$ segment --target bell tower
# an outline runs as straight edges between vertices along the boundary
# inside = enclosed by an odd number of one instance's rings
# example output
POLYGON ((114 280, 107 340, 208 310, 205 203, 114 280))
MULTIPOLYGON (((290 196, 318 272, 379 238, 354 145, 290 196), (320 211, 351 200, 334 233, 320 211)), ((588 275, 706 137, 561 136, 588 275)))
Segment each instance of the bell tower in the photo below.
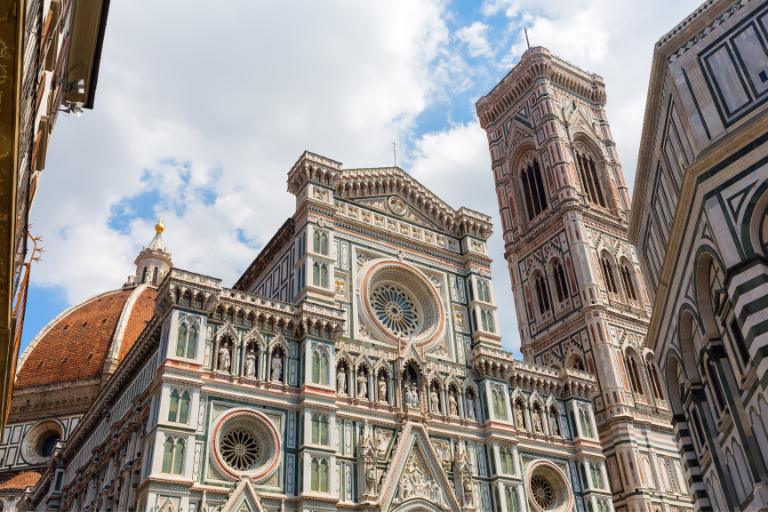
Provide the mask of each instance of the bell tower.
POLYGON ((603 78, 573 66, 540 47, 527 49, 520 61, 491 92, 476 103, 477 115, 487 134, 508 262, 524 360, 553 367, 590 371, 597 376, 600 392, 593 398, 600 439, 607 460, 616 510, 656 512, 674 507, 683 510, 692 508, 671 423, 671 412, 661 388, 645 337, 651 310, 634 247, 628 242, 627 223, 630 199, 606 115, 606 93, 603 78))

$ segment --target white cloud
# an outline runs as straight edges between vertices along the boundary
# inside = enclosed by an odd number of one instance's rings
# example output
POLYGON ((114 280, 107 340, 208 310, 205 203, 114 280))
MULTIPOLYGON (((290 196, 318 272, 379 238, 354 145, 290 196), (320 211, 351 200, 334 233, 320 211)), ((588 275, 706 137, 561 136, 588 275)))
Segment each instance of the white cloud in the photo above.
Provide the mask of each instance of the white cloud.
POLYGON ((411 129, 414 120, 453 77, 449 72, 434 72, 449 40, 441 1, 357 3, 337 2, 270 3, 241 1, 225 2, 213 9, 206 3, 145 0, 111 5, 95 107, 77 120, 61 116, 33 211, 34 231, 44 237, 47 257, 34 268, 34 283, 43 286, 62 286, 70 302, 119 285, 132 270, 132 257, 152 237, 151 222, 133 220, 121 234, 106 228, 114 204, 149 191, 164 199, 156 212, 142 212, 145 216, 162 215, 167 227, 165 236, 177 265, 233 281, 257 253, 243 238, 262 245, 292 212, 293 198, 286 191, 286 172, 305 148, 345 161, 345 165, 383 165, 391 162, 391 139, 411 129), (213 203, 186 189, 201 188, 215 195, 213 203), (164 161, 188 162, 188 181, 182 180, 183 169, 164 161))
POLYGON ((475 121, 452 126, 443 131, 426 134, 416 141, 412 158, 408 163, 412 175, 455 208, 465 206, 493 216, 494 234, 489 241, 489 251, 494 260, 492 267, 494 295, 498 309, 499 322, 504 344, 507 349, 519 349, 519 339, 508 271, 503 256, 504 251, 490 159, 485 131, 475 121))
MULTIPOLYGON (((629 185, 633 179, 653 42, 693 9, 699 1, 610 0, 491 0, 482 7, 483 18, 455 20, 444 0, 368 2, 222 2, 213 9, 203 2, 137 0, 111 4, 95 109, 76 119, 60 116, 32 215, 35 233, 44 235, 45 259, 33 269, 34 284, 62 287, 70 303, 121 284, 132 268, 132 257, 152 237, 151 221, 134 219, 119 233, 106 227, 113 206, 139 194, 153 193, 163 199, 155 214, 164 216, 167 242, 177 265, 233 281, 294 208, 293 198, 285 191, 286 172, 304 148, 343 161, 347 167, 389 165, 392 139, 405 140, 405 167, 454 207, 467 206, 495 216, 498 211, 484 133, 474 121, 455 124, 418 136, 415 120, 430 107, 455 104, 493 75, 498 79, 514 64, 525 47, 521 27, 528 26, 532 45, 543 45, 582 68, 605 76, 609 97, 609 116, 629 185), (468 66, 463 55, 483 58, 484 66, 468 66), (460 27, 452 37, 447 26, 454 19, 460 27)), ((499 222, 490 244, 499 314, 507 347, 519 347, 509 282, 503 256, 499 222)))
POLYGON ((467 45, 469 52, 472 57, 492 57, 493 53, 491 46, 486 37, 488 26, 481 22, 476 21, 470 25, 462 28, 457 33, 458 38, 467 45))

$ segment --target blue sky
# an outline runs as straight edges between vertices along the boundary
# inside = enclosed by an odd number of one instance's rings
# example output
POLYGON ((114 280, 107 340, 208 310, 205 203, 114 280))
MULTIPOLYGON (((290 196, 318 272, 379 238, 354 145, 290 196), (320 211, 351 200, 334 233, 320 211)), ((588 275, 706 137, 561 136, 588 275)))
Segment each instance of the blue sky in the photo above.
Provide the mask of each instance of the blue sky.
MULTIPOLYGON (((207 2, 137 0, 111 4, 95 106, 80 118, 60 116, 32 214, 33 232, 43 236, 44 258, 33 266, 23 342, 25 346, 54 315, 94 294, 119 287, 133 270, 133 257, 151 239, 154 220, 161 216, 167 227, 165 237, 177 266, 219 277, 231 285, 292 210, 293 198, 286 192, 285 173, 305 148, 354 166, 391 165, 393 139, 399 143, 398 163, 455 207, 466 206, 496 216, 497 210, 484 133, 476 122, 473 103, 509 71, 525 48, 522 27, 528 27, 532 44, 544 46, 583 68, 606 77, 609 115, 628 182, 632 184, 653 43, 699 4, 694 2, 579 0, 536 2, 530 0, 338 2, 254 2, 231 0, 212 10, 207 2)), ((498 228, 490 243, 494 262, 494 289, 506 348, 517 350, 519 341, 498 228)))

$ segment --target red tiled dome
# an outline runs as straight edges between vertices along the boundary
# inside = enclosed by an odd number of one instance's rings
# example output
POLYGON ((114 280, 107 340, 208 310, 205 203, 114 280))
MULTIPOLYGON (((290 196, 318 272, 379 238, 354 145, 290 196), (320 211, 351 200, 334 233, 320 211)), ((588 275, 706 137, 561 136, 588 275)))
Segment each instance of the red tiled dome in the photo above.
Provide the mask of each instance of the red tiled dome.
POLYGON ((152 316, 157 293, 156 288, 140 286, 135 288, 111 291, 101 294, 69 309, 50 322, 33 340, 23 355, 16 377, 15 390, 79 381, 100 380, 104 372, 119 363, 131 348, 152 316))

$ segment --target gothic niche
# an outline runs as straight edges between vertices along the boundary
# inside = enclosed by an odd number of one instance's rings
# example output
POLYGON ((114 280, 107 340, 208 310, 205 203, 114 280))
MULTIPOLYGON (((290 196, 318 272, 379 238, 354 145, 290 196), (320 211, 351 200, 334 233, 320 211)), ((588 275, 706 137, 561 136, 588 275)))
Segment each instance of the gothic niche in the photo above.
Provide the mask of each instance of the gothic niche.
POLYGON ((348 396, 349 392, 349 367, 346 361, 341 360, 337 365, 336 372, 336 385, 337 393, 341 396, 348 396))
POLYGON ((227 373, 231 373, 232 353, 234 344, 232 339, 228 334, 220 338, 217 356, 217 370, 227 373))
POLYGON ((445 316, 439 295, 432 283, 415 268, 402 262, 389 260, 375 260, 365 264, 360 273, 360 300, 366 326, 379 339, 395 344, 411 340, 421 347, 428 347, 443 336, 445 325, 445 316))
POLYGON ((421 381, 420 374, 416 366, 413 362, 409 362, 403 371, 402 381, 403 383, 403 402, 407 408, 414 409, 419 409, 420 402, 419 389, 421 385, 421 381))
POLYGON ((357 372, 356 383, 357 398, 363 400, 370 400, 369 395, 369 377, 370 373, 367 366, 363 364, 359 364, 357 372))
POLYGON ((236 408, 226 412, 214 427, 214 433, 212 443, 212 452, 218 468, 226 475, 234 480, 245 478, 257 481, 264 481, 276 470, 280 460, 280 440, 278 432, 271 420, 261 412, 243 408, 236 408))
POLYGON ((378 372, 377 381, 377 395, 379 402, 385 403, 389 403, 389 376, 387 372, 384 368, 380 368, 378 372))

